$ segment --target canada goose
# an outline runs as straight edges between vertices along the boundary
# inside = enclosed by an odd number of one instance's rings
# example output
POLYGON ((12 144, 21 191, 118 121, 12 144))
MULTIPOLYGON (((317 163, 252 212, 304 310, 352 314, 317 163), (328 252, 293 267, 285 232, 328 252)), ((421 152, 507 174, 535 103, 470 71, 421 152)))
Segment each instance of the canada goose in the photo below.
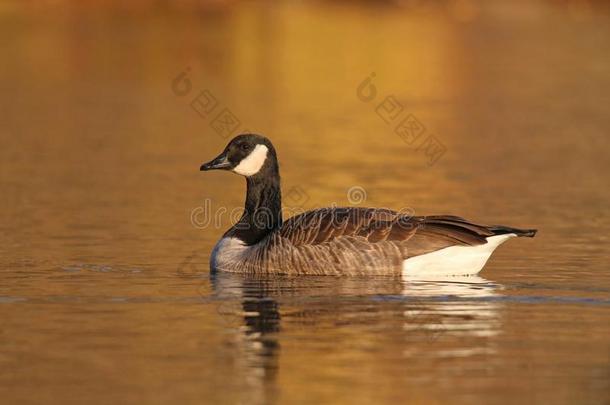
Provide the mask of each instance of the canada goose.
POLYGON ((496 247, 509 238, 519 236, 534 237, 536 229, 519 229, 503 226, 488 226, 475 224, 457 216, 410 216, 386 209, 351 207, 321 208, 302 213, 282 222, 280 179, 277 154, 269 139, 256 134, 242 134, 232 139, 218 157, 200 167, 202 171, 218 169, 231 171, 246 177, 247 189, 244 211, 240 220, 225 233, 213 249, 210 262, 212 270, 254 274, 353 275, 393 275, 418 276, 441 275, 473 275, 480 271, 496 247))

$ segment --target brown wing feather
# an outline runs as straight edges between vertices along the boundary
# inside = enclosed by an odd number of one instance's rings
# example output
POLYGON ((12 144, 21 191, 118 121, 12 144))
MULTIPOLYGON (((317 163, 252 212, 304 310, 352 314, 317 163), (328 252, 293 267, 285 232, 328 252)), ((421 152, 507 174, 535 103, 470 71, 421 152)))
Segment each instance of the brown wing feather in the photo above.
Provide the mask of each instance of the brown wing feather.
POLYGON ((430 252, 454 245, 477 245, 486 243, 485 237, 492 235, 492 231, 487 227, 470 223, 462 218, 451 216, 409 216, 398 212, 385 209, 350 207, 317 209, 289 218, 277 233, 268 241, 269 257, 273 256, 274 262, 289 263, 288 273, 303 272, 310 274, 395 274, 406 258, 430 252), (351 265, 353 270, 345 269, 351 265))
MULTIPOLYGON (((384 209, 349 207, 341 208, 324 208, 310 211, 293 217, 287 220, 280 230, 280 235, 289 240, 295 245, 314 245, 330 241, 340 237, 363 237, 370 243, 375 243, 387 241, 396 242, 404 242, 413 239, 415 235, 423 236, 417 239, 422 243, 431 239, 438 239, 444 241, 446 246, 455 245, 477 245, 486 243, 485 237, 495 235, 489 227, 471 223, 462 218, 453 216, 408 216, 395 211, 384 209)), ((436 251, 438 243, 433 243, 436 251)))

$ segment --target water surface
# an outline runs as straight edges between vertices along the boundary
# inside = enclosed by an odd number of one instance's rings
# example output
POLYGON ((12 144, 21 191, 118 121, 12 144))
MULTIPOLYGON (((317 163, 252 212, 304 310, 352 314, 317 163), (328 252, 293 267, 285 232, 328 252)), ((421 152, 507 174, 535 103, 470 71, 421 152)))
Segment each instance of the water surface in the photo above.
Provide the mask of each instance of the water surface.
POLYGON ((30 8, 11 1, 0 8, 0 35, 4 38, 0 77, 1 138, 0 159, 0 396, 8 403, 311 403, 473 403, 609 403, 610 386, 609 164, 610 20, 607 6, 595 3, 522 2, 510 6, 488 1, 466 9, 441 2, 428 6, 351 6, 341 3, 286 3, 273 8, 255 2, 208 8, 122 8, 42 6, 30 8), (479 277, 428 281, 375 278, 259 278, 209 274, 209 252, 244 201, 244 181, 228 173, 199 173, 198 166, 218 154, 229 138, 212 123, 226 107, 239 122, 239 129, 268 134, 279 152, 286 209, 299 210, 335 204, 411 209, 417 214, 456 214, 481 222, 540 228, 537 238, 512 240, 499 249, 479 277), (434 162, 423 149, 394 133, 396 121, 386 123, 378 106, 390 95, 403 106, 400 118, 412 114, 425 129, 420 142, 432 135, 447 151, 434 162), (191 104, 203 92, 217 104, 211 113, 196 112, 191 104), (376 96, 368 102, 358 88, 372 73, 376 96), (192 86, 180 89, 171 83, 184 71, 192 86), (353 187, 363 191, 354 202, 353 187))

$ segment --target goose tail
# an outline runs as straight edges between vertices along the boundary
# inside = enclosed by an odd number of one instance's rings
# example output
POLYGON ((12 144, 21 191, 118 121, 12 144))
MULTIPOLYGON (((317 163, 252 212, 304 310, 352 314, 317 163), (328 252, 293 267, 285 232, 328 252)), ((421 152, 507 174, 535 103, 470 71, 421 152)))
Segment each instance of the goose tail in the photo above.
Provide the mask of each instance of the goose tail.
POLYGON ((518 237, 534 237, 538 230, 536 229, 522 229, 499 225, 489 226, 490 231, 494 232, 494 235, 514 234, 518 237))

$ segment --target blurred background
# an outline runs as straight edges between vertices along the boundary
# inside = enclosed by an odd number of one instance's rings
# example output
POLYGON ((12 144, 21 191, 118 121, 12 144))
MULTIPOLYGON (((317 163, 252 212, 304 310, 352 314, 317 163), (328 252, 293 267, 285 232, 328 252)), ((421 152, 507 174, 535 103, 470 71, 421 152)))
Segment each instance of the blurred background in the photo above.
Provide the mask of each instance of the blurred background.
POLYGON ((608 264, 610 142, 610 5, 603 1, 571 0, 507 1, 446 0, 344 1, 0 1, 0 12, 0 395, 9 403, 135 403, 232 403, 499 402, 608 403, 610 399, 610 280, 608 264), (412 283, 403 280, 289 279, 213 278, 208 269, 209 252, 244 202, 244 181, 227 173, 199 173, 199 164, 216 156, 233 136, 244 131, 268 135, 278 150, 286 210, 298 210, 338 204, 410 209, 418 215, 455 214, 477 222, 540 228, 535 240, 514 240, 499 249, 479 278, 462 282, 412 283))

